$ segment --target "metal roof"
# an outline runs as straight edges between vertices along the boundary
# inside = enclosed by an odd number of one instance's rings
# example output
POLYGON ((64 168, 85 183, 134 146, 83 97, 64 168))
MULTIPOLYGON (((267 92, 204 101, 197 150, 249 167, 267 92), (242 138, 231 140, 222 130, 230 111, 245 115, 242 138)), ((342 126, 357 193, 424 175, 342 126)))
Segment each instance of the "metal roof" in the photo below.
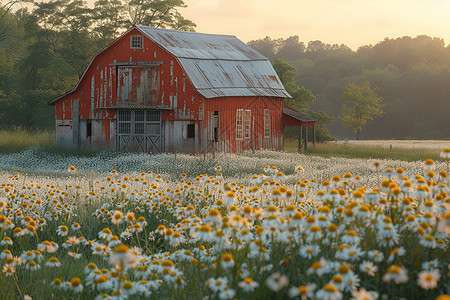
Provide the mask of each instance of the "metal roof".
POLYGON ((293 118, 302 122, 317 122, 317 120, 306 114, 295 110, 291 108, 284 106, 283 110, 283 114, 287 115, 293 118))
POLYGON ((291 97, 285 89, 268 59, 232 35, 217 35, 156 28, 136 24, 136 28, 146 36, 177 58, 196 90, 206 98, 211 98, 233 96, 254 96, 291 97))

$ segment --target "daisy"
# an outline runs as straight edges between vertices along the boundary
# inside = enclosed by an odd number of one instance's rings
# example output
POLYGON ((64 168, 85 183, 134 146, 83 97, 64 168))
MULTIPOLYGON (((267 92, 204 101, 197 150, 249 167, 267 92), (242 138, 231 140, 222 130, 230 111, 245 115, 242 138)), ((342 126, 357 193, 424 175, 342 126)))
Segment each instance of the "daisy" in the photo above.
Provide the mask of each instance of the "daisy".
POLYGON ((220 277, 216 278, 210 278, 207 282, 207 288, 214 292, 217 292, 225 290, 228 284, 228 279, 225 277, 220 277))
POLYGON ((378 270, 378 267, 373 264, 373 262, 368 261, 364 261, 360 264, 359 268, 361 272, 366 273, 370 276, 375 276, 375 274, 378 270))
POLYGON ((349 300, 374 300, 378 299, 378 293, 373 291, 368 291, 363 288, 360 288, 362 289, 352 291, 352 295, 353 297, 349 300))
POLYGON ((16 271, 16 269, 14 265, 5 264, 2 269, 2 272, 6 274, 5 275, 6 277, 13 276, 16 271))
POLYGON ((122 293, 126 296, 131 296, 135 294, 136 293, 136 289, 134 283, 130 281, 126 281, 122 284, 121 289, 122 293))
POLYGON ((439 261, 438 259, 434 259, 434 260, 424 262, 423 264, 422 262, 422 269, 429 270, 433 270, 439 267, 439 261))
POLYGON ((36 271, 39 269, 40 269, 40 265, 37 262, 33 261, 29 261, 25 266, 25 267, 27 270, 36 271))
POLYGON ((266 280, 266 284, 269 289, 275 292, 277 292, 282 289, 282 288, 287 287, 289 282, 287 277, 279 272, 276 272, 269 276, 266 280))
POLYGON ((83 285, 81 284, 81 280, 79 278, 75 277, 70 281, 70 285, 69 289, 73 291, 75 293, 79 293, 83 291, 83 285))
POLYGON ((400 266, 396 265, 392 265, 388 267, 387 273, 383 275, 382 280, 386 282, 394 281, 394 283, 398 284, 407 282, 408 280, 408 276, 405 269, 400 266))
POLYGON ((376 172, 380 172, 384 167, 382 163, 378 161, 376 161, 372 163, 371 162, 370 169, 372 169, 372 171, 376 172))
POLYGON ((232 289, 228 289, 221 291, 219 294, 219 299, 225 299, 223 300, 233 299, 233 296, 234 298, 236 292, 232 289))
POLYGON ((252 278, 248 277, 244 279, 242 280, 244 281, 239 282, 238 285, 244 292, 252 292, 257 288, 259 287, 259 283, 253 280, 252 278))
POLYGON ((314 256, 318 255, 320 251, 320 247, 317 245, 305 245, 300 247, 299 252, 300 256, 304 257, 302 258, 306 258, 310 259, 314 256))
POLYGON ((96 288, 99 290, 111 290, 113 287, 113 283, 109 278, 108 276, 103 274, 96 279, 95 284, 96 288))
POLYGON ((63 225, 59 226, 57 230, 57 234, 60 236, 67 236, 68 232, 68 230, 67 226, 63 225))
POLYGON ((450 148, 446 148, 441 152, 440 153, 440 157, 444 159, 450 159, 450 148))
POLYGON ((346 232, 344 236, 341 237, 341 241, 346 244, 359 244, 360 240, 360 239, 354 230, 350 230, 346 232))
POLYGON ((435 165, 433 160, 431 159, 427 159, 423 164, 424 169, 427 171, 433 171, 435 169, 435 165))
POLYGON ((324 274, 327 274, 329 271, 329 267, 328 269, 329 264, 323 257, 318 261, 314 262, 311 266, 307 271, 307 273, 308 275, 313 274, 315 274, 320 277, 321 276, 324 274))
POLYGON ((79 223, 74 223, 72 226, 72 230, 77 231, 81 229, 81 227, 79 223))
POLYGON ((224 269, 227 269, 233 267, 235 264, 234 260, 232 255, 228 253, 227 253, 223 255, 222 259, 221 264, 224 269))
POLYGON ((419 273, 417 283, 418 281, 418 286, 422 288, 423 289, 427 290, 436 288, 439 280, 440 280, 440 274, 439 269, 435 269, 430 271, 424 270, 419 273))
POLYGON ((0 260, 5 260, 7 258, 12 257, 12 255, 10 251, 6 249, 7 250, 3 250, 1 254, 0 252, 0 260))
POLYGON ((432 248, 430 249, 436 248, 436 241, 434 237, 430 235, 425 235, 420 239, 419 244, 426 248, 432 248))
POLYGON ((52 257, 47 261, 46 266, 51 267, 60 267, 61 265, 61 264, 57 258, 56 257, 52 257))
POLYGON ((316 285, 314 283, 310 283, 307 285, 301 285, 297 287, 293 287, 289 289, 288 293, 289 297, 294 298, 300 296, 302 300, 305 297, 309 298, 313 298, 314 294, 314 290, 316 289, 316 285))
POLYGON ((68 252, 68 255, 74 258, 75 259, 80 259, 82 255, 83 254, 81 254, 74 252, 68 252))
POLYGON ((315 295, 317 299, 322 300, 322 299, 325 300, 325 299, 330 300, 339 300, 343 298, 342 294, 336 286, 332 284, 328 283, 323 286, 322 289, 318 290, 315 295))

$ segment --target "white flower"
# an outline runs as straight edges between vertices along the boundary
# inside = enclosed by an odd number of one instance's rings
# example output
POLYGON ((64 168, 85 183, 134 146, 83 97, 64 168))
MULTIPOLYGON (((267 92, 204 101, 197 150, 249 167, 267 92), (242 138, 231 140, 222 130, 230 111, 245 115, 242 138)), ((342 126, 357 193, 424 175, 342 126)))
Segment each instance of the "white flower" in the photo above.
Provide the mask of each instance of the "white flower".
POLYGON ((437 287, 437 284, 440 279, 440 274, 439 269, 435 269, 430 271, 424 270, 419 273, 417 283, 418 281, 418 286, 426 290, 433 289, 437 287))
POLYGON ((232 289, 228 289, 221 291, 219 294, 219 299, 225 299, 223 300, 233 299, 234 295, 235 295, 235 291, 232 289))
POLYGON ((248 277, 242 281, 238 283, 238 286, 245 292, 253 292, 258 286, 259 288, 259 283, 255 281, 252 280, 252 278, 248 277))
POLYGON ((287 287, 289 282, 287 277, 279 272, 276 272, 269 276, 266 280, 266 284, 271 291, 277 292, 282 289, 282 288, 287 287))
POLYGON ((364 261, 364 262, 360 264, 359 268, 361 272, 366 273, 371 276, 373 277, 378 270, 378 267, 373 264, 373 262, 368 261, 364 261))
POLYGON ((403 267, 396 265, 392 265, 388 267, 387 273, 383 275, 382 280, 386 282, 394 281, 394 283, 398 284, 407 282, 408 281, 408 277, 407 273, 403 267))

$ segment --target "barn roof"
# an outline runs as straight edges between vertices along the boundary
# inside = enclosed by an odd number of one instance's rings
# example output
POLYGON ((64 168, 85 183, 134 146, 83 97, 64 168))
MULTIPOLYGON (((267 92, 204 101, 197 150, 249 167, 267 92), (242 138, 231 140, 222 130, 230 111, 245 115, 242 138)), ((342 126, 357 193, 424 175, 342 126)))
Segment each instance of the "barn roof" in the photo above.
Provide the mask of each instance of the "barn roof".
POLYGON ((306 114, 295 110, 286 106, 284 106, 283 110, 283 114, 293 118, 303 123, 317 122, 317 120, 306 114))
POLYGON ((232 35, 220 35, 199 33, 157 28, 147 26, 135 25, 136 29, 177 58, 197 91, 206 98, 233 96, 254 96, 291 97, 285 89, 268 59, 232 35))
MULTIPOLYGON (((285 89, 268 59, 232 35, 224 35, 208 34, 150 27, 141 25, 135 25, 122 35, 122 37, 135 28, 143 34, 177 58, 197 91, 206 98, 234 96, 254 96, 291 97, 285 89)), ((77 88, 96 56, 106 50, 118 40, 117 38, 109 45, 94 55, 85 71, 76 85, 73 89, 51 101, 47 104, 53 104, 64 97, 74 92, 77 88)))

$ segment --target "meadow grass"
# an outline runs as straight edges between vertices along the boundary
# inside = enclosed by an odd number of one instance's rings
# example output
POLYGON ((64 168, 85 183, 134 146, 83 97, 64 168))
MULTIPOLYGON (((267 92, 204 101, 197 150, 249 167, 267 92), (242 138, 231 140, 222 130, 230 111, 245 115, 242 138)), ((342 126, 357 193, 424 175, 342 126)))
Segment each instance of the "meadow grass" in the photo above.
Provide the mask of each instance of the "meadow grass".
POLYGON ((42 130, 28 130, 20 127, 16 127, 9 130, 0 130, 0 153, 10 153, 19 152, 24 150, 30 147, 36 146, 53 147, 55 146, 55 135, 54 131, 42 130))
MULTIPOLYGON (((404 142, 402 147, 388 147, 375 143, 369 143, 365 144, 364 141, 357 141, 362 143, 331 142, 325 143, 308 144, 308 151, 302 154, 324 157, 326 158, 333 157, 338 157, 368 159, 390 159, 406 161, 422 161, 429 158, 435 160, 439 160, 439 154, 442 149, 434 147, 421 148, 416 145, 410 148, 405 147, 404 142)), ((82 150, 59 148, 55 146, 55 132, 47 130, 29 130, 19 127, 8 130, 0 130, 0 153, 15 153, 23 151, 31 147, 39 146, 43 152, 51 154, 58 154, 68 156, 75 156, 88 157, 97 155, 103 149, 86 150, 82 150)), ((297 152, 299 142, 295 139, 286 139, 285 144, 284 151, 290 153, 297 152)))
MULTIPOLYGON (((362 299, 367 290, 374 294, 366 299, 434 299, 448 291, 449 242, 450 220, 447 176, 443 171, 447 164, 439 162, 425 168, 422 162, 382 161, 388 167, 402 167, 411 180, 385 172, 370 171, 368 161, 362 159, 326 158, 268 151, 238 155, 217 155, 211 166, 202 166, 211 176, 191 172, 201 161, 199 156, 133 154, 110 157, 48 157, 47 168, 59 168, 59 176, 36 175, 26 172, 0 171, 0 299, 23 299, 25 294, 37 299, 125 299, 112 295, 122 294, 131 299, 270 299, 330 299, 326 293, 332 293, 335 299, 362 299), (124 173, 113 171, 98 173, 99 167, 110 168, 120 165, 124 173), (171 171, 167 175, 149 172, 157 169, 171 171), (48 251, 44 243, 59 245, 48 251), (76 290, 75 279, 80 280, 82 288, 76 290), (60 266, 49 266, 52 259, 58 261, 60 266), (96 268, 87 270, 89 263, 95 263, 96 268), (429 276, 428 284, 419 278, 429 276), (433 166, 437 173, 426 171, 433 166), (258 286, 245 286, 254 281, 258 286), (65 234, 58 230, 66 226, 65 234), (240 178, 231 179, 226 174, 240 178)), ((34 150, 26 150, 21 161, 37 161, 34 150)), ((0 155, 0 164, 5 160, 20 162, 15 155, 0 155)))
MULTIPOLYGON (((332 157, 358 158, 363 159, 390 159, 408 161, 417 161, 429 159, 438 160, 440 159, 440 152, 444 149, 406 148, 387 148, 382 146, 366 145, 358 145, 342 143, 329 142, 327 143, 318 143, 314 146, 312 143, 308 143, 308 150, 305 154, 303 147, 302 150, 305 155, 313 155, 327 158, 332 157)), ((298 148, 298 140, 285 140, 285 152, 297 152, 298 148)))

